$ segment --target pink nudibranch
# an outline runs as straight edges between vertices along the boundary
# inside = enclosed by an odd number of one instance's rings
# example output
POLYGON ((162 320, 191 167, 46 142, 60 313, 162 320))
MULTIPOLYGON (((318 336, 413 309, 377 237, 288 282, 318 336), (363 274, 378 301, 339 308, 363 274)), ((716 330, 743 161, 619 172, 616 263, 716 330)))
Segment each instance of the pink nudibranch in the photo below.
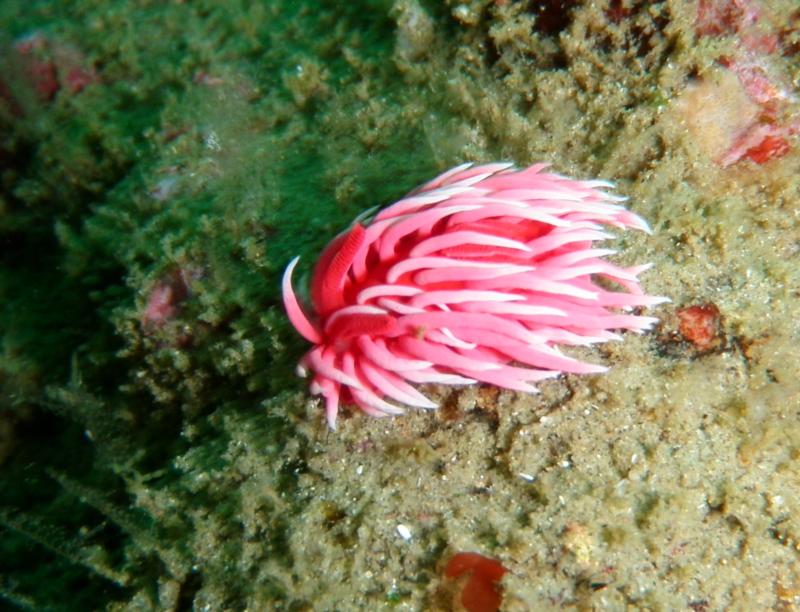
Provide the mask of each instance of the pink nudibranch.
POLYGON ((311 283, 311 314, 306 314, 293 289, 292 276, 299 258, 290 261, 282 280, 283 303, 292 325, 313 347, 299 362, 300 373, 312 372, 311 392, 324 396, 328 423, 333 429, 341 402, 353 403, 366 413, 376 417, 401 414, 406 406, 431 409, 437 406, 411 383, 468 384, 480 382, 523 392, 536 392, 532 383, 567 372, 581 374, 603 372, 606 368, 571 358, 560 351, 558 345, 587 345, 621 338, 614 330, 646 331, 657 319, 630 313, 632 308, 653 306, 670 300, 643 294, 637 276, 650 266, 621 267, 605 259, 613 250, 594 248, 592 243, 612 237, 602 227, 650 231, 645 221, 619 204, 625 199, 604 191, 612 185, 598 180, 580 181, 544 171, 545 163, 518 170, 506 162, 477 166, 462 164, 423 185, 398 202, 380 211, 368 224, 357 222, 327 245, 316 266, 311 283))

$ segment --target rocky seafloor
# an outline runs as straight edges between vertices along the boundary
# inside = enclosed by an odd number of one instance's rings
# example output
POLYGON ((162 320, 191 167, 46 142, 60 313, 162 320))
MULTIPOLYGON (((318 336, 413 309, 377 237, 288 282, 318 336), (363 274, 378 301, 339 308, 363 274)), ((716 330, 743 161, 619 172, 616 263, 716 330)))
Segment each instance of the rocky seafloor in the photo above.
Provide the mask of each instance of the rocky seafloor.
POLYGON ((19 609, 200 610, 457 610, 466 580, 446 578, 444 568, 454 554, 470 551, 496 559, 508 570, 499 586, 503 610, 792 610, 800 607, 800 182, 798 87, 800 80, 800 14, 794 1, 717 0, 520 2, 502 1, 223 2, 9 1, 0 4, 0 269, 2 349, 0 363, 0 600, 19 609), (346 410, 335 433, 293 368, 306 347, 285 318, 279 293, 282 268, 297 253, 307 274, 318 251, 364 209, 392 202, 426 179, 460 162, 547 161, 564 175, 610 179, 655 233, 618 236, 616 262, 655 264, 641 277, 646 292, 673 300, 651 311, 661 322, 653 332, 569 354, 611 367, 606 375, 566 376, 539 384, 537 396, 481 387, 424 389, 442 409, 379 420, 346 410))

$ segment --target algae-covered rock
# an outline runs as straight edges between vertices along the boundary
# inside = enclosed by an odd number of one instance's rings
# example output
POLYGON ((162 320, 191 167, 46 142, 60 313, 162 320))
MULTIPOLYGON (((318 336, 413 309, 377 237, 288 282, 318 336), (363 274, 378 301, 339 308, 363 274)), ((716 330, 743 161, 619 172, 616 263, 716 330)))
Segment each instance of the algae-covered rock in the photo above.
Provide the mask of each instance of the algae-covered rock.
POLYGON ((795 3, 719 0, 521 2, 493 0, 314 2, 10 2, 0 5, 0 267, 2 351, 0 359, 0 599, 21 609, 445 610, 459 604, 461 583, 443 575, 448 561, 457 552, 476 552, 503 563, 503 609, 790 609, 800 605, 798 508, 800 439, 797 172, 799 33, 795 3), (571 354, 612 367, 607 375, 548 380, 535 396, 482 387, 422 389, 441 409, 380 421, 346 410, 336 432, 327 431, 320 405, 293 373, 304 343, 290 328, 280 305, 279 278, 290 257, 301 254, 301 282, 323 246, 365 209, 391 202, 436 173, 462 161, 549 161, 559 173, 612 180, 655 233, 615 240, 617 262, 654 262, 642 280, 649 294, 671 296, 655 332, 571 354), (712 339, 701 347, 685 313, 713 312, 712 339))

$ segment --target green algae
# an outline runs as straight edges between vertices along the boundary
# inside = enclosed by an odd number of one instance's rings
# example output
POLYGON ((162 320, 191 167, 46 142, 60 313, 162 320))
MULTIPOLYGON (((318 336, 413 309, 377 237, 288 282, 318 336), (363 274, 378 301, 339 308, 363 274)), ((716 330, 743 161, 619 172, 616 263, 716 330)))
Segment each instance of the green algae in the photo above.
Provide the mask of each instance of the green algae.
MULTIPOLYGON (((7 26, 0 72, 21 112, 0 101, 2 212, 2 433, 0 440, 0 597, 21 608, 63 607, 63 593, 81 591, 73 609, 451 609, 459 595, 441 572, 450 554, 471 549, 499 558, 512 572, 504 579, 506 609, 788 608, 797 602, 798 492, 797 279, 796 153, 762 167, 717 168, 687 131, 677 100, 693 77, 712 74, 726 40, 696 44, 692 2, 631 3, 625 19, 613 19, 610 2, 528 3, 504 2, 415 2, 127 3, 83 2, 2 3, 0 19, 7 26), (277 288, 284 264, 298 253, 306 275, 319 249, 365 208, 392 201, 436 172, 465 159, 548 160, 564 173, 613 179, 656 230, 655 237, 627 236, 617 242, 625 262, 655 261, 645 280, 650 294, 671 296, 677 306, 712 300, 724 314, 721 349, 698 356, 676 342, 674 307, 666 307, 658 334, 601 347, 590 357, 614 366, 607 376, 547 382, 535 398, 484 389, 426 389, 444 409, 382 422, 354 415, 331 434, 292 369, 304 346, 283 317, 277 288), (45 59, 78 53, 99 78, 77 93, 63 85, 51 101, 37 98, 34 83, 8 77, 24 73, 13 43, 36 31, 48 41, 45 59), (162 319, 147 314, 154 290, 172 289, 171 313, 162 319)), ((787 21, 793 6, 776 2, 774 19, 787 21)), ((797 74, 796 57, 785 57, 782 69, 797 74)))

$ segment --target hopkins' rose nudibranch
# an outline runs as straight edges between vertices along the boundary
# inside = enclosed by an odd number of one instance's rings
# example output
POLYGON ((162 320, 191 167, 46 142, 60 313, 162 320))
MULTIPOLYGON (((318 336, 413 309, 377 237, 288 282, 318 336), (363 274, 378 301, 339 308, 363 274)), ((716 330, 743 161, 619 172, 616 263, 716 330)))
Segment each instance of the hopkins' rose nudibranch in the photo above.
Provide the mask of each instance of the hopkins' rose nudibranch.
POLYGON ((283 302, 292 325, 314 346, 297 366, 301 375, 312 372, 311 391, 324 397, 328 423, 334 429, 340 403, 351 403, 372 416, 400 415, 406 406, 432 409, 437 406, 410 383, 470 384, 480 382, 525 392, 536 392, 533 383, 565 372, 582 374, 605 372, 605 367, 579 361, 560 352, 559 345, 587 345, 621 338, 612 330, 648 330, 657 319, 631 313, 632 307, 652 306, 669 300, 642 294, 637 276, 650 265, 621 267, 603 259, 616 251, 594 247, 594 242, 612 237, 602 226, 650 231, 645 221, 619 204, 624 198, 606 192, 612 185, 601 180, 580 181, 544 171, 546 163, 516 170, 510 162, 475 166, 466 163, 442 174, 376 214, 369 223, 359 219, 325 248, 313 273, 310 290, 313 313, 306 314, 292 289, 292 274, 299 257, 290 262, 282 279, 283 302))

